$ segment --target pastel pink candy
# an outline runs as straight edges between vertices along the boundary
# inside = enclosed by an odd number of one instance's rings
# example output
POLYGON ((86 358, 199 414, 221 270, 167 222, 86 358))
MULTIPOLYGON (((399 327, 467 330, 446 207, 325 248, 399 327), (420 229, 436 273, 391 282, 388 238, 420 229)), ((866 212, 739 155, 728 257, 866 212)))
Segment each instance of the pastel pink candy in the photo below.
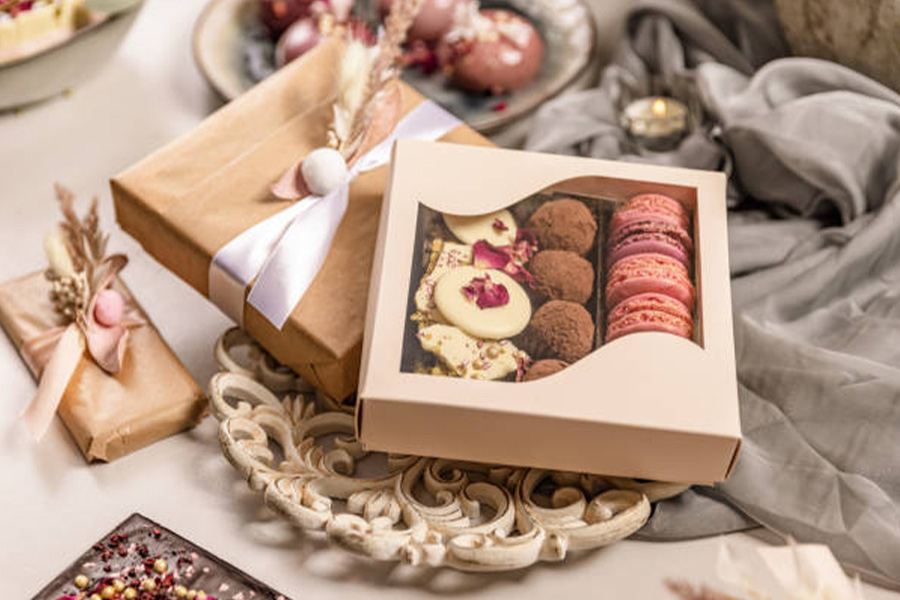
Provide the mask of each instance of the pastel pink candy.
POLYGON ((682 229, 674 231, 668 230, 666 225, 650 222, 639 222, 630 227, 625 227, 616 232, 608 249, 608 264, 612 264, 628 256, 646 253, 664 254, 676 259, 686 266, 690 268, 692 244, 688 233, 682 229))
POLYGON ((115 290, 107 288, 98 292, 95 300, 94 309, 94 317, 98 324, 104 327, 113 327, 120 324, 122 320, 124 312, 124 299, 120 293, 115 290))
POLYGON ((613 309, 621 302, 632 296, 651 292, 668 296, 680 301, 690 312, 694 307, 695 290, 686 267, 679 261, 669 256, 660 254, 638 254, 624 258, 613 264, 607 275, 606 294, 606 303, 609 310, 613 309))
POLYGON ((650 292, 636 295, 621 301, 608 316, 606 338, 607 342, 629 334, 641 332, 660 332, 669 333, 690 339, 693 334, 693 319, 691 313, 681 302, 663 294, 650 292))

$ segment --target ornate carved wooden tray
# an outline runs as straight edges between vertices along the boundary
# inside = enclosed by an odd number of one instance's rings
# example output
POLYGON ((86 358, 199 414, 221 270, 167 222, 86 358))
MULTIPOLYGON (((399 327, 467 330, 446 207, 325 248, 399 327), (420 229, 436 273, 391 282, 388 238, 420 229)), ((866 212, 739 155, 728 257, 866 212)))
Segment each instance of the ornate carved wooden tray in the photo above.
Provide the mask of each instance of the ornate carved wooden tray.
POLYGON ((262 493, 265 504, 294 525, 308 530, 324 530, 329 540, 349 550, 379 560, 450 567, 468 571, 497 571, 524 568, 540 561, 563 561, 569 552, 597 548, 619 541, 637 531, 648 520, 653 502, 679 494, 687 486, 584 474, 461 462, 434 458, 367 453, 354 436, 353 407, 315 393, 291 372, 276 364, 266 353, 239 329, 230 329, 217 341, 216 358, 223 371, 213 376, 210 385, 211 413, 221 422, 218 435, 225 457, 247 480, 251 488, 262 493))

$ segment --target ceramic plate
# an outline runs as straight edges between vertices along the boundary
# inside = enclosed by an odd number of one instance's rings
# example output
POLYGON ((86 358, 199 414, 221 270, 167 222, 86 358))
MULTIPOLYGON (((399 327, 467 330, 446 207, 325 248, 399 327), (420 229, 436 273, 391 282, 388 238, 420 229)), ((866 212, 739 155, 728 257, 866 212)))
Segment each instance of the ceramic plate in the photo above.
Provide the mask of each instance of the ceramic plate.
POLYGON ((102 67, 129 30, 143 4, 143 0, 133 0, 115 3, 124 7, 108 18, 102 19, 98 17, 95 22, 64 36, 54 34, 35 41, 23 53, 14 55, 11 51, 0 53, 0 111, 33 103, 56 95, 83 82, 96 73, 102 67))
MULTIPOLYGON (((544 101, 581 81, 594 55, 596 36, 592 14, 584 0, 484 0, 481 5, 486 8, 501 7, 511 9, 528 17, 538 28, 545 42, 544 62, 537 78, 525 88, 511 93, 495 96, 468 93, 447 85, 440 72, 427 76, 411 69, 404 72, 403 79, 425 95, 438 102, 480 132, 489 133, 506 126, 532 111, 544 101)), ((267 37, 255 15, 254 0, 212 0, 197 21, 194 31, 194 58, 207 81, 227 101, 235 98, 274 71, 274 45, 267 37)), ((357 0, 357 12, 365 16, 371 15, 371 0, 357 0)))

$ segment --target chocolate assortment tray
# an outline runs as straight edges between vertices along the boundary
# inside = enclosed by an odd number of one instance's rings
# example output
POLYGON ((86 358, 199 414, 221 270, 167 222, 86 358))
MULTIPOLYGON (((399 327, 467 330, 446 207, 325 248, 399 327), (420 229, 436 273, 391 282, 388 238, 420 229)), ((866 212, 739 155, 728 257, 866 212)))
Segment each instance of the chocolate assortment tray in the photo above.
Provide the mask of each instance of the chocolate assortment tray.
POLYGON ((700 342, 695 335, 695 297, 692 211, 681 203, 648 187, 644 192, 625 198, 564 192, 538 193, 500 211, 464 217, 442 213, 420 204, 407 307, 409 317, 404 334, 401 371, 487 380, 530 381, 556 373, 602 346, 628 334, 650 331, 668 333, 700 342))
POLYGON ((237 568, 159 524, 135 512, 97 542, 33 597, 33 600, 149 600, 157 598, 176 598, 188 600, 290 600, 287 596, 279 593, 237 568))

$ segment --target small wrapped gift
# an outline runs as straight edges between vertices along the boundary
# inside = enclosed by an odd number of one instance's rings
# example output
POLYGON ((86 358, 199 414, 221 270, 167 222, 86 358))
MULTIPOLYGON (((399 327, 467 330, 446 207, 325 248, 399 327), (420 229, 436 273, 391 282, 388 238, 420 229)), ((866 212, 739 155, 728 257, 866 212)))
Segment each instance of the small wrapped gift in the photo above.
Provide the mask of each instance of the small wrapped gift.
POLYGON ((57 411, 87 460, 111 461, 165 437, 196 425, 206 412, 206 402, 202 391, 174 354, 116 274, 126 262, 122 255, 103 256, 104 240, 100 242, 93 271, 72 265, 64 240, 72 239, 55 233, 48 236, 47 248, 52 268, 0 284, 0 323, 40 384, 38 394, 23 416, 36 438, 40 438, 57 411))
MULTIPOLYGON (((340 197, 319 203, 273 194, 272 187, 302 158, 324 145, 335 117, 334 101, 340 82, 345 43, 332 39, 295 61, 213 115, 194 130, 117 176, 111 183, 119 222, 124 229, 137 239, 148 252, 220 307, 280 361, 294 370, 316 388, 340 400, 356 392, 369 282, 392 138, 384 141, 350 166, 344 213, 317 218, 311 214, 320 208, 340 205, 340 197), (298 302, 296 293, 281 295, 290 275, 309 279, 298 302), (330 234, 329 250, 317 260, 304 254, 330 234), (277 256, 288 240, 295 244, 279 272, 277 256), (285 222, 306 227, 285 234, 285 222), (280 305, 275 315, 267 314, 274 303, 280 305)), ((401 83, 396 83, 400 121, 393 135, 485 145, 489 142, 401 83)))

